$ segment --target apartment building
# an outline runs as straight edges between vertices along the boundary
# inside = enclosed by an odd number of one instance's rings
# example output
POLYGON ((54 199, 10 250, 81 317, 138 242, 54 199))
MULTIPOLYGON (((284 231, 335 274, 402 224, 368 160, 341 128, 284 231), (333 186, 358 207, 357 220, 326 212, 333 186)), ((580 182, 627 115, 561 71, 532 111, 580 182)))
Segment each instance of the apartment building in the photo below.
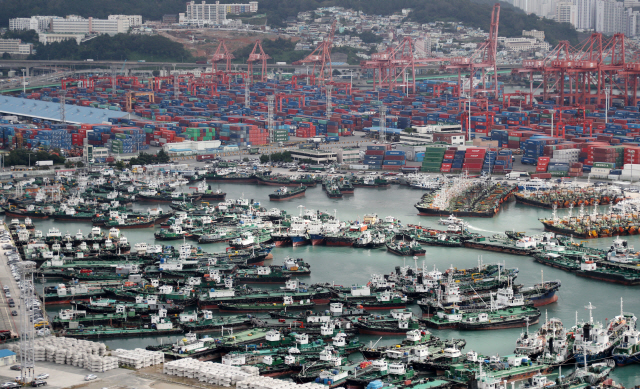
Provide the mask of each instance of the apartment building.
POLYGON ((29 43, 27 44, 23 44, 20 39, 0 39, 0 55, 5 53, 12 54, 22 54, 27 55, 31 54, 33 49, 33 45, 29 43))
POLYGON ((185 22, 189 24, 224 24, 226 17, 226 9, 227 4, 220 4, 218 0, 215 4, 208 4, 204 1, 197 3, 194 0, 187 3, 185 15, 185 22))
POLYGON ((19 18, 9 19, 9 30, 35 30, 36 32, 40 32, 50 30, 51 20, 57 17, 54 16, 33 16, 29 18, 19 18))
POLYGON ((559 23, 569 23, 575 26, 577 22, 577 6, 570 1, 562 1, 557 3, 556 7, 556 11, 555 20, 559 23))
POLYGON ((52 19, 51 30, 54 33, 88 34, 105 34, 114 35, 120 33, 127 33, 130 27, 128 19, 124 18, 112 20, 88 18, 88 19, 72 16, 72 17, 52 19))
POLYGON ((129 21, 129 26, 132 27, 141 26, 142 24, 142 16, 140 15, 109 15, 107 20, 114 20, 125 19, 129 21))

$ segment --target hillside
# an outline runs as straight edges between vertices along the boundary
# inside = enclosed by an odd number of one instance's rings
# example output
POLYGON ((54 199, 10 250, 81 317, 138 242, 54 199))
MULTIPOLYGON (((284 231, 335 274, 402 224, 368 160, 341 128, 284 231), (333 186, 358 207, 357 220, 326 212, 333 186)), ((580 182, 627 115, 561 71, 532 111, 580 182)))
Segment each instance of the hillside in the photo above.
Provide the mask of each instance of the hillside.
MULTIPOLYGON (((259 12, 266 13, 267 24, 274 26, 284 26, 287 18, 296 16, 298 12, 313 10, 319 7, 338 6, 360 10, 368 14, 387 15, 406 7, 414 10, 409 16, 409 20, 426 23, 438 20, 447 21, 456 21, 472 27, 478 27, 488 30, 492 4, 487 0, 397 0, 393 1, 385 0, 259 0, 259 12)), ((105 18, 110 14, 140 14, 145 19, 159 20, 165 14, 184 12, 186 3, 182 0, 130 0, 126 2, 119 0, 0 0, 0 8, 4 10, 0 17, 0 26, 7 26, 9 18, 37 15, 61 15, 76 14, 87 17, 105 18)), ((561 39, 577 43, 577 32, 568 24, 561 24, 532 15, 527 15, 503 2, 500 18, 500 36, 520 36, 523 29, 535 29, 544 30, 550 43, 554 44, 561 39)), ((223 0, 222 3, 235 2, 235 0, 223 0)))

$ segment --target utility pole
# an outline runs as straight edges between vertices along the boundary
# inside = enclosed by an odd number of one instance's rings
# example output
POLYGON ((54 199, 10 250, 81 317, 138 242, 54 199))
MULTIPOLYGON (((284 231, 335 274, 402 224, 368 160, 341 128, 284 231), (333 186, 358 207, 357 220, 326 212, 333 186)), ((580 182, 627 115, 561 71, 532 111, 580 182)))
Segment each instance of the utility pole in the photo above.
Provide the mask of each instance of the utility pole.
POLYGON ((327 85, 326 88, 326 118, 328 119, 331 117, 332 101, 331 102, 332 96, 332 85, 327 85))
POLYGON ((112 67, 112 76, 111 81, 112 91, 112 95, 114 96, 116 95, 117 83, 117 71, 116 67, 112 67))
POLYGON ((245 103, 244 101, 245 108, 249 108, 250 106, 250 81, 248 77, 246 77, 244 81, 245 81, 245 103))
MULTIPOLYGON (((380 110, 380 114, 379 112, 380 119, 379 134, 382 134, 383 137, 386 137, 386 106, 382 103, 380 110)), ((379 138, 380 140, 380 135, 379 138)))
POLYGON ((62 123, 66 123, 66 90, 60 90, 59 94, 60 102, 60 120, 62 123))
POLYGON ((275 96, 273 95, 269 95, 268 97, 267 95, 268 106, 267 123, 269 135, 269 138, 270 144, 274 142, 275 134, 275 125, 273 117, 274 112, 274 108, 275 96))
POLYGON ((178 78, 177 74, 174 73, 174 78, 173 82, 174 86, 174 98, 177 99, 178 99, 180 93, 179 86, 178 78))

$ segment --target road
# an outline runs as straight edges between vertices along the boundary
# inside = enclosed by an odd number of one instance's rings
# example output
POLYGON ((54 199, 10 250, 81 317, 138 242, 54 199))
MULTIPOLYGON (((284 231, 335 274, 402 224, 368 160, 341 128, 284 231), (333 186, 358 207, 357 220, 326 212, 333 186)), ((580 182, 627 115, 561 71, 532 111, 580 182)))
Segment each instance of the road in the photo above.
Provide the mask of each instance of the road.
MULTIPOLYGON (((11 297, 16 303, 16 307, 12 308, 8 307, 8 298, 6 297, 4 292, 0 292, 0 329, 8 329, 18 335, 19 323, 19 316, 11 316, 11 311, 15 310, 19 312, 20 296, 20 290, 17 283, 11 273, 10 267, 7 263, 7 257, 4 252, 10 251, 2 249, 1 246, 7 244, 14 246, 13 241, 3 243, 5 239, 0 239, 0 282, 2 286, 9 286, 11 297)), ((0 236, 6 231, 8 232, 8 226, 3 223, 0 226, 0 236)))

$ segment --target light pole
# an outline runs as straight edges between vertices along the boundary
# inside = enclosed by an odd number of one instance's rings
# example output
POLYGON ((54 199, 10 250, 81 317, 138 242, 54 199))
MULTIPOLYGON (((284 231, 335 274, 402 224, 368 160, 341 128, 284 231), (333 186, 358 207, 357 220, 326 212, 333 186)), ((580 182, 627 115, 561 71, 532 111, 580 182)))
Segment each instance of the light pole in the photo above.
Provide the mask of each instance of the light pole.
POLYGON ((470 136, 471 128, 470 124, 471 118, 471 97, 469 93, 468 98, 468 122, 467 141, 471 141, 470 136))
POLYGON ((608 86, 606 89, 605 87, 605 124, 608 124, 608 116, 609 102, 609 98, 611 90, 608 86))
POLYGON ((629 152, 631 156, 631 168, 630 187, 632 186, 633 178, 633 170, 634 158, 635 150, 629 150, 629 152))
POLYGON ((32 155, 36 155, 33 153, 28 153, 29 163, 29 169, 30 167, 30 156, 32 155))
POLYGON ((23 93, 26 93, 26 81, 25 74, 26 70, 25 69, 21 69, 21 70, 23 74, 22 80, 23 88, 23 93))

